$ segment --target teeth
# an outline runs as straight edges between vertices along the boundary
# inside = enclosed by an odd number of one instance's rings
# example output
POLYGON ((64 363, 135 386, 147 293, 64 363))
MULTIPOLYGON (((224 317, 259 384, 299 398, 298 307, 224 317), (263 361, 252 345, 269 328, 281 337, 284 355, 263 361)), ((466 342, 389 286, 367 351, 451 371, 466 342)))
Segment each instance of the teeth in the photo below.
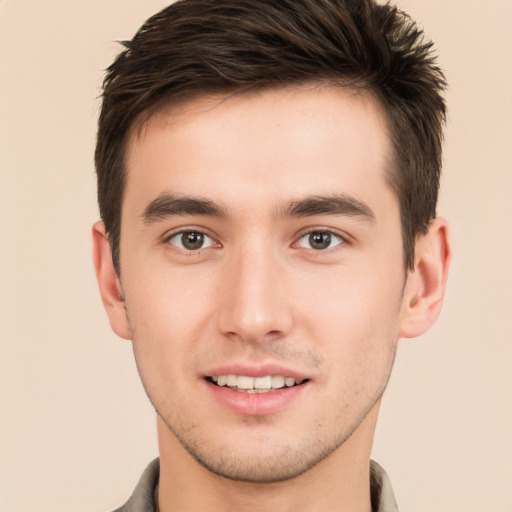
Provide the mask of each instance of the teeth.
POLYGON ((231 375, 227 375, 227 386, 237 386, 237 376, 235 375, 229 374, 231 375))
POLYGON ((284 387, 285 383, 285 378, 282 376, 272 376, 271 381, 271 387, 275 389, 278 389, 284 387))
POLYGON ((271 386, 272 377, 270 376, 267 376, 263 377, 259 377, 254 379, 254 388, 257 389, 269 389, 273 386, 271 386))
POLYGON ((284 381, 286 386, 289 387, 293 386, 295 383, 295 379, 291 378, 288 377, 287 379, 286 377, 284 381))
POLYGON ((245 376, 238 376, 237 378, 237 382, 236 386, 240 389, 248 390, 254 388, 254 378, 245 376))
POLYGON ((295 379, 291 377, 286 377, 279 375, 259 377, 239 376, 231 374, 223 375, 213 376, 212 379, 219 386, 226 386, 239 391, 243 391, 251 393, 264 392, 285 387, 291 387, 304 381, 304 379, 295 379))

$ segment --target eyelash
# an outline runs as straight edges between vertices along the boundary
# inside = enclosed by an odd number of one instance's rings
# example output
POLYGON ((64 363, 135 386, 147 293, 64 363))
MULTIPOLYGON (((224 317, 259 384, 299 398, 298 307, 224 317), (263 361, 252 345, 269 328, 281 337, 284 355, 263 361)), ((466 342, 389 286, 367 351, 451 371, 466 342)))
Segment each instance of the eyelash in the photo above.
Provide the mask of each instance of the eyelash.
POLYGON ((292 244, 292 247, 301 247, 307 249, 316 253, 324 253, 334 251, 339 246, 347 243, 347 240, 343 236, 336 232, 332 230, 328 229, 316 228, 318 229, 311 229, 306 232, 302 233, 297 240, 297 241, 292 244), (333 239, 337 240, 337 242, 333 247, 329 247, 318 249, 311 247, 304 247, 300 245, 300 241, 308 237, 310 242, 313 235, 327 235, 329 246, 333 239))
MULTIPOLYGON (((303 248, 318 254, 323 253, 329 253, 336 250, 340 246, 348 243, 347 238, 330 229, 320 228, 315 228, 301 233, 290 246, 293 248, 303 248), (300 245, 301 240, 307 237, 318 234, 323 235, 327 235, 329 246, 333 238, 339 241, 332 247, 316 249, 312 247, 305 247, 300 245)), ((164 243, 171 245, 177 250, 184 252, 188 256, 197 255, 203 250, 207 249, 216 245, 221 246, 210 235, 199 229, 184 229, 172 233, 164 238, 164 243), (182 237, 187 234, 192 235, 194 234, 203 239, 207 238, 209 242, 207 246, 202 245, 196 249, 187 249, 181 240, 180 246, 170 241, 178 237, 182 237)))
POLYGON ((216 243, 213 238, 203 231, 194 229, 186 229, 174 232, 164 238, 164 242, 173 246, 177 248, 178 250, 183 251, 188 255, 197 254, 202 250, 214 246, 216 243), (184 247, 181 241, 181 248, 177 244, 173 244, 171 241, 176 238, 181 236, 182 237, 187 234, 191 235, 194 234, 204 239, 207 238, 210 242, 206 247, 202 246, 196 249, 188 249, 184 247))

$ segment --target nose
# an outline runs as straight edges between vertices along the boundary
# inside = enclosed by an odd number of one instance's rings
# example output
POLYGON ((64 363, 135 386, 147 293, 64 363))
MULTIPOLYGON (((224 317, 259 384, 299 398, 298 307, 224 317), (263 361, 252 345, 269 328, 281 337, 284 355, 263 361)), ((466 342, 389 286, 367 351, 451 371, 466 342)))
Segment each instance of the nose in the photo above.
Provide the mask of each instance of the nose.
POLYGON ((287 269, 285 264, 272 249, 261 247, 250 250, 245 250, 229 259, 226 263, 225 270, 222 277, 218 319, 218 327, 222 334, 226 337, 252 343, 259 343, 267 341, 275 341, 289 335, 293 325, 293 316, 292 297, 287 269))

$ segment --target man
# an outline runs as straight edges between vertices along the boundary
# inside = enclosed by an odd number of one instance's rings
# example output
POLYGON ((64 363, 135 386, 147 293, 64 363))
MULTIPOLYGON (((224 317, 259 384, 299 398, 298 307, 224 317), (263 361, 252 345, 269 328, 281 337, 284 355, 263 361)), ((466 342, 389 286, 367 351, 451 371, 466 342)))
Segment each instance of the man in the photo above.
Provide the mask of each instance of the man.
POLYGON ((389 5, 381 6, 370 0, 183 0, 150 18, 109 68, 105 82, 96 153, 101 220, 93 229, 95 267, 102 297, 113 331, 132 342, 138 370, 157 415, 160 458, 149 466, 123 511, 285 510, 304 511, 391 511, 397 509, 386 474, 369 458, 380 402, 391 372, 398 339, 420 335, 434 323, 440 311, 451 253, 446 222, 436 216, 444 116, 444 78, 421 32, 407 16, 389 5))

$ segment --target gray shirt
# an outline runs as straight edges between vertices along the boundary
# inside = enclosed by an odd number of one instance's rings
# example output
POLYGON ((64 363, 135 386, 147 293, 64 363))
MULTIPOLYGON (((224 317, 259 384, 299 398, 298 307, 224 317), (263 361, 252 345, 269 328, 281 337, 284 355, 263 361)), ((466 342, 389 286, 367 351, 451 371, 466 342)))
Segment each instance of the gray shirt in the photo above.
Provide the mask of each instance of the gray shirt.
MULTIPOLYGON (((157 458, 151 462, 145 470, 138 483, 133 493, 125 505, 124 505, 113 512, 157 512, 157 492, 159 476, 159 459, 157 458)), ((390 483, 386 473, 380 465, 374 461, 370 462, 370 480, 372 512, 399 512, 390 483)))

